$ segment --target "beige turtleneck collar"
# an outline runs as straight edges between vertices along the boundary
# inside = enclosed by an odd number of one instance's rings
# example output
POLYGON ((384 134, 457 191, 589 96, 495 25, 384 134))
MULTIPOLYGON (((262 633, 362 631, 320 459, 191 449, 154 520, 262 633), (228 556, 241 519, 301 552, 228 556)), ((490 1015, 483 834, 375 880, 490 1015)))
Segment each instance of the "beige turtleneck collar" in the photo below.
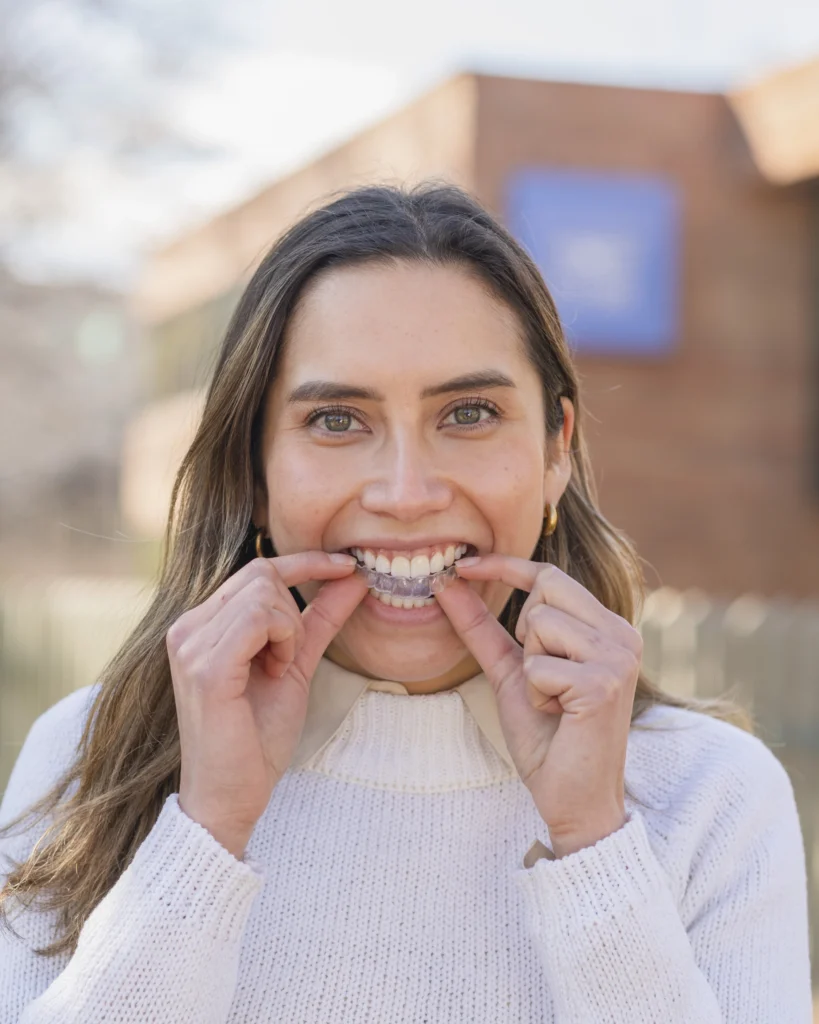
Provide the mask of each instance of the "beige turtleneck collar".
MULTIPOLYGON (((374 680, 342 668, 326 658, 321 658, 311 682, 305 723, 299 743, 291 763, 292 768, 299 768, 330 741, 339 730, 363 692, 370 690, 408 695, 409 691, 402 683, 384 680, 374 680)), ((505 743, 498 716, 496 700, 491 684, 484 674, 480 673, 446 692, 458 692, 483 734, 503 760, 514 770, 514 765, 505 743)))

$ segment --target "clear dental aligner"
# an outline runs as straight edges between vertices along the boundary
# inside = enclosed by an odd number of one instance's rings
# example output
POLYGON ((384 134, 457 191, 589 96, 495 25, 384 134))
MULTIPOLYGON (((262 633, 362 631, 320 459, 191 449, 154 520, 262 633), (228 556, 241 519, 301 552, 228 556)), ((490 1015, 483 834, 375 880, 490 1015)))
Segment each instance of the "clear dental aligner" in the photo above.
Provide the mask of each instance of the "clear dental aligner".
POLYGON ((404 577, 378 572, 358 562, 356 566, 356 573, 367 581, 368 586, 377 592, 397 597, 428 598, 440 592, 454 580, 458 578, 455 566, 450 566, 439 572, 419 577, 404 577))

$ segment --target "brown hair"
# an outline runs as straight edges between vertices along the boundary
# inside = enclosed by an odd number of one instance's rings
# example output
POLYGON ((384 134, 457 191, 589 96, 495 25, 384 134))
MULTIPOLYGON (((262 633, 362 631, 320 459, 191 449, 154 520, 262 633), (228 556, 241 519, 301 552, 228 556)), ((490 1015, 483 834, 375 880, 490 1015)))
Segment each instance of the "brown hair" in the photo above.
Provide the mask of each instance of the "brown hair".
MULTIPOLYGON (((410 261, 463 266, 518 315, 530 359, 542 378, 548 436, 556 436, 562 424, 561 395, 570 398, 576 410, 572 447, 572 476, 561 503, 557 532, 543 539, 532 558, 554 563, 588 589, 602 604, 635 625, 645 596, 641 566, 630 540, 600 513, 584 438, 578 379, 552 298, 530 256, 472 196, 452 184, 428 181, 412 188, 368 186, 338 195, 294 224, 267 252, 241 296, 219 350, 198 431, 180 467, 173 490, 158 583, 149 610, 105 669, 73 763, 45 797, 0 831, 1 836, 27 819, 54 818, 33 851, 11 872, 0 893, 0 922, 11 928, 8 917, 14 898, 58 912, 59 939, 37 953, 46 956, 74 950, 84 921, 118 879, 154 825, 167 796, 179 790, 180 742, 165 634, 181 613, 201 603, 254 555, 252 513, 255 486, 262 486, 260 439, 265 397, 276 370, 287 321, 306 283, 318 273, 340 265, 410 261)), ((748 714, 728 700, 685 700, 665 694, 641 674, 637 688, 632 721, 652 705, 663 704, 706 712, 752 730, 748 714)), ((500 619, 512 633, 524 594, 515 591, 500 619)))

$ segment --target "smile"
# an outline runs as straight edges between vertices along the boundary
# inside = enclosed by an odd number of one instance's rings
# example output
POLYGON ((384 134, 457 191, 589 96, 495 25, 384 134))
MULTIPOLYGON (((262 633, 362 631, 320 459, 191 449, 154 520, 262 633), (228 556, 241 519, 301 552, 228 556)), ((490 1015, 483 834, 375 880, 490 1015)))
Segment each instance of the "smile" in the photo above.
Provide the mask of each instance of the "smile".
POLYGON ((368 584, 372 596, 394 607, 413 608, 422 607, 433 603, 435 594, 440 592, 458 577, 453 563, 457 559, 476 552, 475 547, 461 541, 450 544, 411 551, 394 552, 389 550, 352 547, 348 550, 357 560, 356 571, 368 584))

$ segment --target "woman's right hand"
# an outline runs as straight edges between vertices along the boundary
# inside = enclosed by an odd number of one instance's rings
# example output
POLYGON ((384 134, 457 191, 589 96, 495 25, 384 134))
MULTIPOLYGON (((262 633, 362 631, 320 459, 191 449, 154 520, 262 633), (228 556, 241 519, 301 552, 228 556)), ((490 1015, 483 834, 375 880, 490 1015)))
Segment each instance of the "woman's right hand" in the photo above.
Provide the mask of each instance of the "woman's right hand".
POLYGON ((240 569, 200 605, 189 610, 173 623, 166 636, 180 733, 181 755, 180 809, 204 827, 240 860, 253 828, 267 806, 273 790, 291 762, 304 725, 311 678, 323 652, 368 591, 366 583, 353 573, 354 557, 311 551, 271 558, 257 558, 240 569), (301 614, 288 588, 310 581, 328 581, 301 614))

